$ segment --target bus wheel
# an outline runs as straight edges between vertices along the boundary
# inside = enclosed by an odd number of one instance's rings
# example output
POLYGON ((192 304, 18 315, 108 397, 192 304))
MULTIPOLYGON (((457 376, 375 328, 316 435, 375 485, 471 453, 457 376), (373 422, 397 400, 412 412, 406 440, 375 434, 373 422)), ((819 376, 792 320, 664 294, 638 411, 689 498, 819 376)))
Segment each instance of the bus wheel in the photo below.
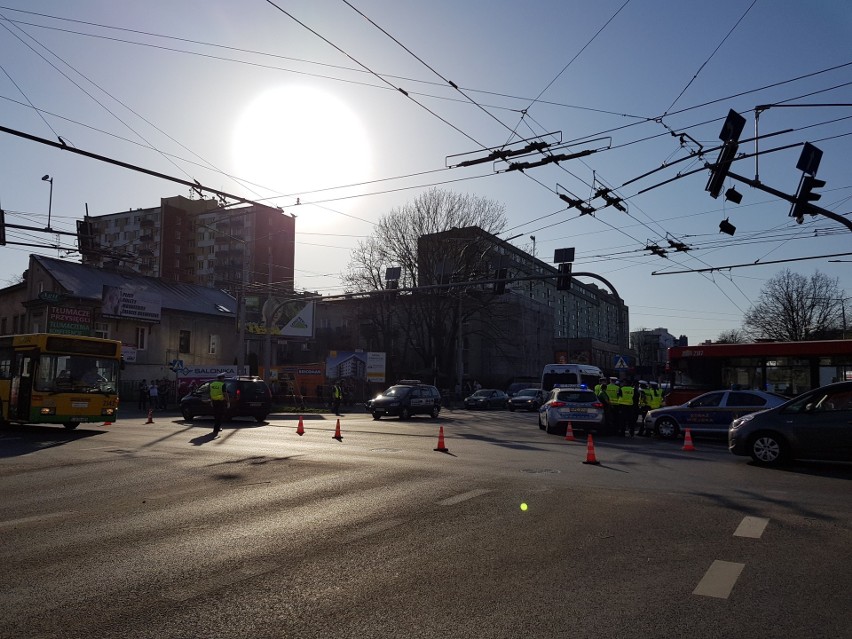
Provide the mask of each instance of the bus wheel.
POLYGON ((64 427, 69 430, 73 430, 77 428, 79 424, 80 423, 74 422, 67 422, 62 424, 64 427))
POLYGON ((673 439, 678 435, 679 431, 678 424, 672 419, 668 417, 663 417, 658 419, 655 426, 655 431, 658 436, 665 439, 673 439))

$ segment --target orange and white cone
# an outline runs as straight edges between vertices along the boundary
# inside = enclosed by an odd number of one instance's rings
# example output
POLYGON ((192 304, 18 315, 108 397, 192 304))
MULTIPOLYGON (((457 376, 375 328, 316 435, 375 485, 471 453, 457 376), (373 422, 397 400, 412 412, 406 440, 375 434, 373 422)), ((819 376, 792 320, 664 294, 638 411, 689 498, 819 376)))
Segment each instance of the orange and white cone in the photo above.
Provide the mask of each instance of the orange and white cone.
POLYGON ((599 465, 600 463, 596 458, 592 436, 590 433, 587 437, 587 459, 582 463, 586 464, 599 465))
POLYGON ((567 424, 565 440, 568 441, 576 441, 576 439, 574 435, 571 421, 569 420, 567 424))
POLYGON ((153 418, 153 409, 149 409, 147 421, 144 423, 149 424, 154 423, 153 418))
POLYGON ((441 426, 439 432, 439 436, 438 447, 433 450, 440 452, 448 452, 448 448, 445 446, 443 426, 441 426))
POLYGON ((304 435, 305 429, 304 431, 303 420, 301 416, 300 415, 296 433, 300 436, 304 435))
POLYGON ((342 438, 340 425, 340 421, 341 420, 337 419, 335 434, 333 435, 333 439, 335 439, 342 442, 342 438))
POLYGON ((692 441, 691 433, 689 427, 685 431, 684 444, 682 448, 683 451, 695 451, 696 449, 693 444, 693 439, 692 441))

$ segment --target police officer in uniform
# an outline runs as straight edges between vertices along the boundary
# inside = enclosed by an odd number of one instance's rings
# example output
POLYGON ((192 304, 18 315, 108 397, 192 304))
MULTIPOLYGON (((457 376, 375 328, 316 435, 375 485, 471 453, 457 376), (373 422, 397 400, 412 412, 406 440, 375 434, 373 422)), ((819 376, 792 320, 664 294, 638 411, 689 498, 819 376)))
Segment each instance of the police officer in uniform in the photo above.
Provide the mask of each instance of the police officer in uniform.
POLYGON ((625 383, 620 388, 621 394, 619 400, 620 418, 619 431, 622 436, 626 436, 628 433, 633 436, 635 428, 634 403, 634 388, 630 383, 625 383))
POLYGON ((214 423, 213 435, 217 436, 221 429, 221 424, 230 402, 230 397, 224 380, 226 374, 220 373, 214 381, 210 383, 210 397, 213 409, 214 423))

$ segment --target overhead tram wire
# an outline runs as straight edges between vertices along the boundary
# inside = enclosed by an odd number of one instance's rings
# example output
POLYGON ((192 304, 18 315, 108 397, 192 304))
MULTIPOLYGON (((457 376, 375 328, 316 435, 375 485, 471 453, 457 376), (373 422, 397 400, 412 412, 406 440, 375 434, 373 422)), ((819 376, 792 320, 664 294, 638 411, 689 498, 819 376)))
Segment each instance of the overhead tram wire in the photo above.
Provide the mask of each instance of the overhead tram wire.
POLYGON ((467 100, 507 130, 512 131, 512 129, 501 120, 468 95, 454 82, 444 76, 386 30, 361 11, 355 7, 347 0, 341 1, 348 6, 394 42, 415 59, 437 76, 447 85, 463 96, 467 100))
POLYGON ((752 2, 713 51, 702 64, 671 104, 660 117, 661 121, 666 116, 668 112, 680 99, 696 79, 703 69, 721 48, 727 40, 745 18, 757 2, 757 0, 752 0, 752 2))
POLYGON ((484 149, 488 147, 487 146, 421 103, 400 87, 396 87, 386 79, 356 59, 347 52, 298 19, 289 12, 285 10, 271 0, 264 0, 270 5, 313 34, 342 54, 367 71, 382 82, 394 88, 418 106, 441 121, 466 138, 484 149))
MULTIPOLYGON (((10 7, 0 6, 1 9, 102 28, 134 33, 206 46, 232 50, 251 54, 334 68, 359 73, 370 73, 361 69, 283 56, 276 54, 241 48, 138 30, 60 17, 53 15, 22 10, 10 7)), ((463 87, 465 91, 516 100, 530 101, 551 106, 583 110, 622 117, 629 117, 642 120, 625 126, 633 126, 653 121, 660 116, 647 117, 549 101, 538 98, 528 98, 468 87, 463 87)), ((668 113, 669 116, 700 108, 812 77, 851 66, 852 61, 831 67, 696 105, 668 113)), ((57 30, 81 36, 105 39, 128 44, 158 48, 182 54, 197 55, 230 62, 252 64, 238 59, 204 55, 192 51, 160 47, 151 44, 68 30, 50 26, 7 19, 8 22, 21 23, 39 28, 57 30)), ((306 73, 267 65, 258 65, 274 69, 318 77, 335 81, 352 82, 343 79, 306 73)), ((380 74, 385 77, 438 86, 444 86, 439 83, 388 74, 380 74)), ((616 127, 587 137, 595 137, 620 130, 625 127, 616 127)), ((384 90, 398 90, 394 87, 367 85, 384 90)), ((444 99, 439 96, 419 94, 438 99, 444 99)), ((487 105, 491 108, 499 109, 505 107, 487 105)), ((520 109, 508 109, 516 112, 520 109)))
MULTIPOLYGON (((19 30, 75 73, 91 84, 104 94, 122 106, 135 116, 204 163, 206 168, 225 175, 223 171, 201 156, 190 149, 101 86, 96 82, 84 74, 31 35, 16 25, 19 30)), ((21 42, 75 86, 145 143, 147 147, 152 149, 186 176, 193 178, 193 176, 172 160, 170 156, 164 153, 150 142, 138 131, 132 127, 104 104, 96 98, 50 61, 33 48, 29 44, 18 38, 21 42)), ((255 195, 260 195, 244 183, 240 183, 236 178, 230 177, 240 186, 247 189, 255 195)), ((8 21, 6 17, 0 14, 0 25, 4 21, 8 21)), ((8 28, 3 24, 4 28, 8 28)))

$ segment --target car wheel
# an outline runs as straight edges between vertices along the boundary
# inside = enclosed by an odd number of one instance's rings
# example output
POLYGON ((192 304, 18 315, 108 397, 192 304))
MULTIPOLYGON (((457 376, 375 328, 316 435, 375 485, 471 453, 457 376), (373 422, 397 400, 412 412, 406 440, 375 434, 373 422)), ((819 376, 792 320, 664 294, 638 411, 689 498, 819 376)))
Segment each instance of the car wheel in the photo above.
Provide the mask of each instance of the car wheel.
POLYGON ((376 420, 380 420, 382 414, 375 412, 372 414, 373 419, 376 420))
POLYGON ((786 461, 787 455, 787 450, 786 443, 779 437, 770 433, 757 433, 751 440, 749 446, 749 451, 750 455, 755 462, 762 465, 771 466, 777 466, 782 464, 786 461))
POLYGON ((543 413, 539 412, 538 417, 538 424, 539 428, 543 430, 545 427, 543 423, 542 422, 542 414, 543 413))
POLYGON ((182 412, 183 420, 189 422, 191 422, 193 418, 193 414, 187 410, 183 410, 182 412))
POLYGON ((431 411, 430 415, 432 419, 436 419, 438 417, 439 413, 439 408, 437 407, 433 407, 431 411))
POLYGON ((266 419, 267 415, 265 414, 259 414, 254 416, 257 423, 263 423, 266 419))
POLYGON ((544 428, 546 433, 550 434, 554 432, 554 430, 551 426, 549 420, 550 419, 545 418, 545 424, 544 428))
POLYGON ((405 420, 409 419, 411 415, 410 410, 408 407, 404 407, 400 409, 400 414, 399 416, 400 420, 405 420))
POLYGON ((680 429, 676 421, 669 417, 661 417, 656 422, 654 430, 658 437, 666 439, 674 439, 679 433, 680 429))

